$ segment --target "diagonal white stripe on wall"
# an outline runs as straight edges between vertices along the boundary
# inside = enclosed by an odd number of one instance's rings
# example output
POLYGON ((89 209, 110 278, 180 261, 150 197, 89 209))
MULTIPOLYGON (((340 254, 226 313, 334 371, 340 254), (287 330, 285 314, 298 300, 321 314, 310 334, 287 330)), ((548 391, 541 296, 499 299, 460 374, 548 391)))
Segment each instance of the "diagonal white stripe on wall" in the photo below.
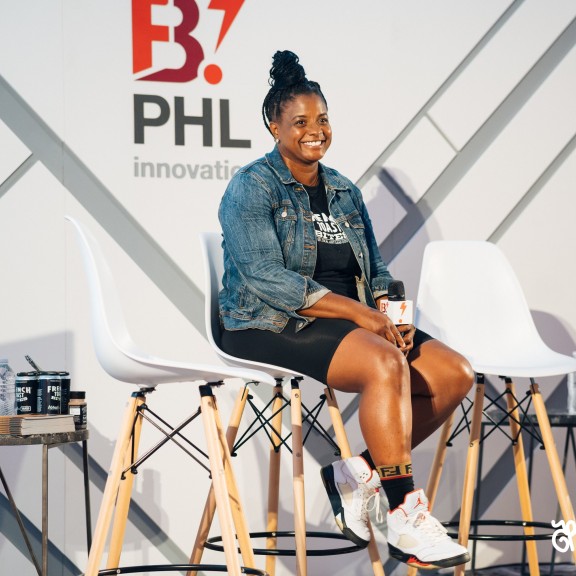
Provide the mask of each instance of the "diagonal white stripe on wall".
POLYGON ((122 205, 81 160, 13 89, 0 75, 0 117, 31 151, 35 160, 41 162, 91 214, 201 334, 205 335, 203 311, 203 293, 184 273, 170 257, 122 205))

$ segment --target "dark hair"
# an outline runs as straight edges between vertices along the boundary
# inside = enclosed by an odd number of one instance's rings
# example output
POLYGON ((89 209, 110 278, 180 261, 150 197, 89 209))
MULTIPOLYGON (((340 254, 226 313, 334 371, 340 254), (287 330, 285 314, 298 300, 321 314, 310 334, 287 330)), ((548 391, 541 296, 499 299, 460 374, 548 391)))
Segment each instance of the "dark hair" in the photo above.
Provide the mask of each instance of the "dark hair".
POLYGON ((276 51, 273 57, 273 63, 270 73, 269 83, 271 87, 263 102, 262 111, 263 120, 267 130, 271 132, 269 123, 278 119, 281 113, 284 103, 293 99, 297 96, 303 94, 316 94, 321 97, 327 107, 327 103, 318 83, 307 79, 305 71, 300 63, 297 55, 290 51, 276 51))

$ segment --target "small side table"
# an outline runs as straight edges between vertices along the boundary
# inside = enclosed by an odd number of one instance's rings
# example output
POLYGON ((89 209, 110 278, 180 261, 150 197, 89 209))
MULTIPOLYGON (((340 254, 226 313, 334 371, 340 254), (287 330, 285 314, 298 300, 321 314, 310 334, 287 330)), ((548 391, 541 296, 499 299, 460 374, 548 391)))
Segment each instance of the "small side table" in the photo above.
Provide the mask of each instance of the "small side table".
POLYGON ((48 449, 75 442, 82 442, 86 522, 88 551, 91 545, 91 521, 89 489, 87 441, 90 434, 87 429, 73 432, 46 434, 36 434, 25 436, 0 435, 0 446, 17 446, 42 445, 42 566, 39 565, 20 514, 0 466, 0 479, 16 519, 37 572, 39 576, 48 576, 48 449))

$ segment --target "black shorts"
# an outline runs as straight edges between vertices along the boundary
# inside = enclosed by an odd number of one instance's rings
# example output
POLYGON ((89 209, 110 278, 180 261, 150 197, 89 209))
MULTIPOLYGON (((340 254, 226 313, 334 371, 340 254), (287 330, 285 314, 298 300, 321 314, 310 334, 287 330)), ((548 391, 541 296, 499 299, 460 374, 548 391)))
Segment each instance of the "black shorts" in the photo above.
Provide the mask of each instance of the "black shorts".
MULTIPOLYGON (((355 323, 342 319, 330 319, 318 318, 305 328, 296 333, 296 319, 292 318, 282 332, 278 333, 267 330, 252 329, 229 331, 223 330, 221 346, 226 353, 236 357, 271 364, 302 373, 327 385, 327 373, 334 354, 343 338, 358 327, 355 323)), ((426 333, 416 329, 414 340, 414 350, 424 342, 433 338, 426 333)))

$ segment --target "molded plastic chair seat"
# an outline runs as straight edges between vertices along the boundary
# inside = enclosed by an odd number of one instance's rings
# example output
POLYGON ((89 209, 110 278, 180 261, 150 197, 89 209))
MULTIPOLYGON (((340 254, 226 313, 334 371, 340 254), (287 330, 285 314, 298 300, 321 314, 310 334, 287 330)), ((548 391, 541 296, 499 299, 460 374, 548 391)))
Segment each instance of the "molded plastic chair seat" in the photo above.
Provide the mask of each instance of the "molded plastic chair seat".
POLYGON ((65 217, 75 228, 90 289, 93 342, 97 357, 103 369, 115 379, 147 388, 152 388, 164 383, 188 381, 208 381, 212 382, 229 378, 237 378, 274 383, 273 379, 265 373, 249 368, 232 370, 224 366, 168 360, 151 355, 141 350, 134 342, 126 326, 114 279, 98 244, 90 232, 71 217, 65 217))
POLYGON ((488 374, 503 374, 520 377, 543 377, 569 373, 576 370, 576 359, 553 351, 542 340, 535 325, 520 284, 508 261, 496 245, 481 241, 436 241, 429 243, 425 249, 416 316, 419 328, 435 336, 467 357, 476 371, 488 374))
MULTIPOLYGON (((477 375, 459 528, 459 542, 467 546, 479 451, 481 422, 484 402, 484 375, 493 375, 505 378, 505 414, 509 414, 510 429, 515 438, 513 445, 519 494, 523 520, 529 524, 533 522, 520 422, 520 408, 524 401, 517 398, 512 378, 525 377, 530 379, 530 395, 524 398, 533 404, 545 448, 552 477, 564 520, 574 519, 574 513, 567 490, 545 407, 535 378, 567 374, 576 371, 576 359, 553 351, 544 343, 537 330, 520 284, 507 259, 496 245, 482 241, 432 241, 425 248, 417 301, 415 324, 462 354, 468 359, 477 375)), ((429 479, 429 491, 433 501, 444 457, 445 445, 453 419, 446 423, 441 437, 435 462, 429 479)), ((530 575, 538 574, 538 562, 535 542, 527 541, 530 575)), ((529 526, 524 535, 533 535, 533 531, 529 526)), ((465 570, 463 566, 456 570, 457 575, 465 570)))
POLYGON ((292 378, 305 376, 297 372, 283 367, 265 363, 247 360, 229 355, 221 347, 221 335, 222 329, 220 324, 218 295, 222 287, 222 280, 224 273, 223 251, 221 246, 222 238, 219 233, 207 232, 200 235, 202 249, 203 263, 206 276, 205 281, 205 322, 207 330, 207 338, 212 348, 223 362, 230 366, 249 368, 253 369, 256 367, 260 370, 265 372, 275 379, 292 378))
MULTIPOLYGON (((174 382, 195 382, 201 397, 201 409, 186 422, 201 414, 210 462, 209 466, 216 495, 216 506, 224 537, 227 573, 238 575, 242 573, 266 574, 253 568, 254 559, 231 467, 230 456, 221 426, 215 399, 212 393, 211 384, 220 384, 226 379, 275 383, 269 375, 253 369, 168 360, 156 357, 141 351, 132 339, 126 327, 112 274, 94 237, 72 217, 65 217, 73 226, 78 240, 90 291, 90 306, 92 321, 93 342, 98 360, 104 370, 113 378, 136 385, 140 390, 131 395, 117 442, 100 510, 85 575, 92 576, 98 572, 115 506, 116 511, 107 564, 107 569, 118 568, 127 518, 143 413, 146 408, 145 396, 159 385, 174 382), (241 568, 236 551, 235 527, 244 562, 248 568, 241 568)), ((221 571, 222 567, 205 565, 197 568, 206 571, 221 571)), ((175 431, 172 427, 165 434, 170 440, 183 426, 175 431)), ((158 444, 154 451, 167 441, 158 444)), ((169 570, 169 565, 162 568, 169 570)))

